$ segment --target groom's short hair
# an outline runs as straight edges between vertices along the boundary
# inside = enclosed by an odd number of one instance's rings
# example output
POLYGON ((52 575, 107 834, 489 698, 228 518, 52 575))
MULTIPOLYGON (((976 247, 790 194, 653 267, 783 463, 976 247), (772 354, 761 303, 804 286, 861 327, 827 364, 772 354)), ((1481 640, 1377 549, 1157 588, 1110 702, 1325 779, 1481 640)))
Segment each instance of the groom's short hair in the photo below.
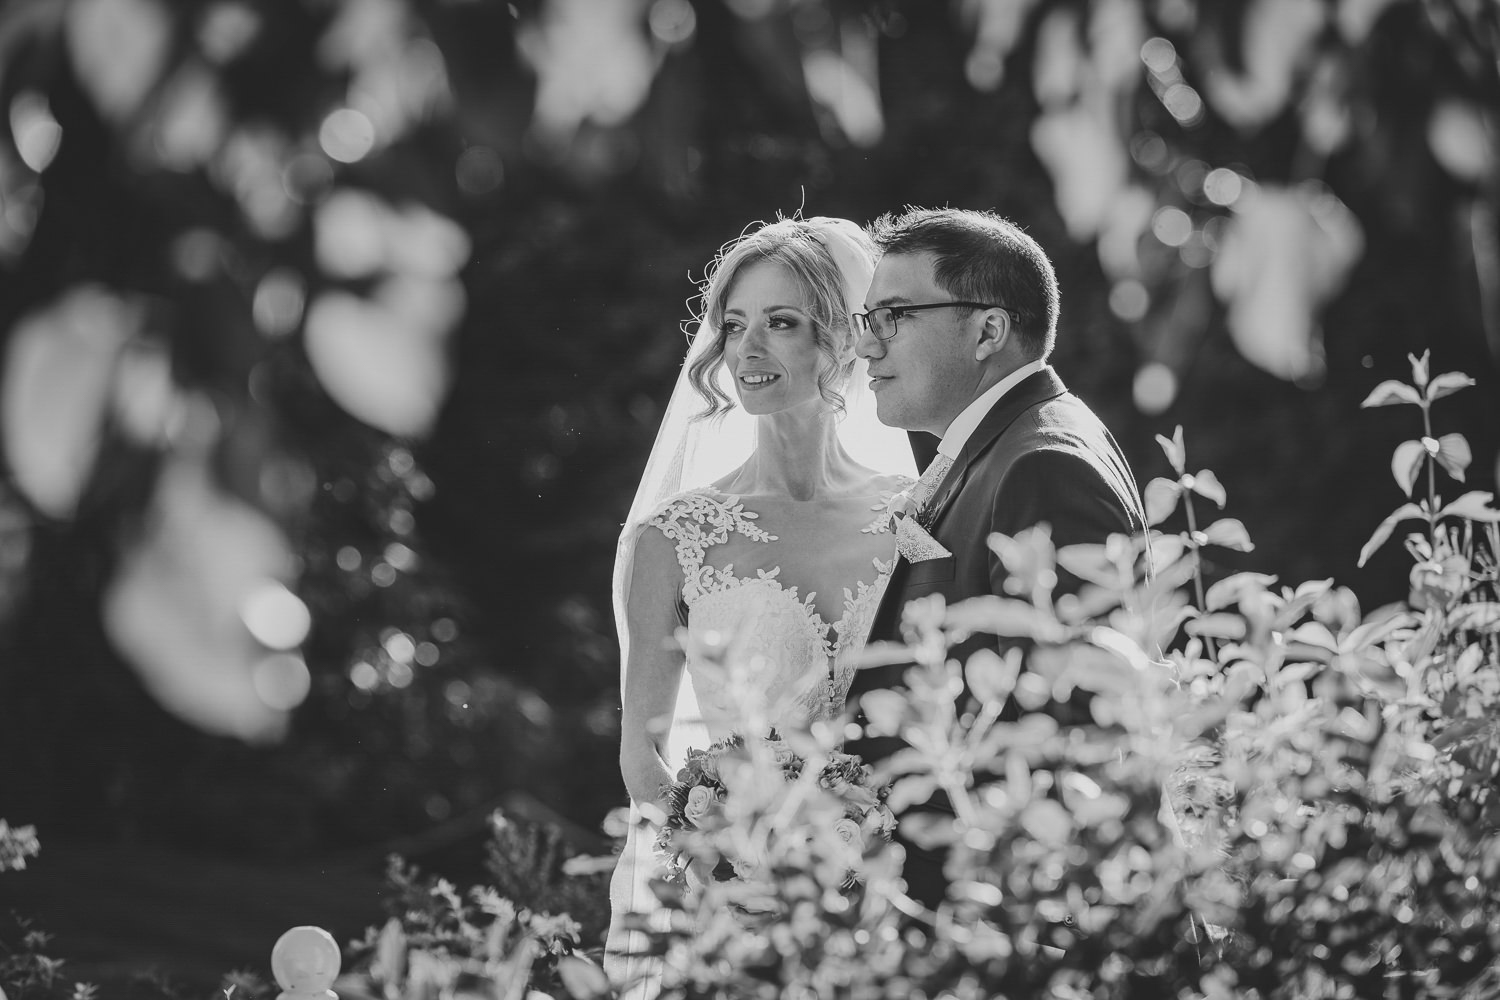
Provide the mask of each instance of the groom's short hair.
POLYGON ((1059 302, 1057 279, 1050 260, 1038 244, 1015 224, 990 211, 946 208, 938 209, 909 207, 900 214, 885 213, 867 228, 879 253, 930 254, 934 257, 934 276, 937 283, 957 299, 990 303, 1007 307, 1012 314, 1019 339, 1038 358, 1049 356, 1055 341, 1059 302))

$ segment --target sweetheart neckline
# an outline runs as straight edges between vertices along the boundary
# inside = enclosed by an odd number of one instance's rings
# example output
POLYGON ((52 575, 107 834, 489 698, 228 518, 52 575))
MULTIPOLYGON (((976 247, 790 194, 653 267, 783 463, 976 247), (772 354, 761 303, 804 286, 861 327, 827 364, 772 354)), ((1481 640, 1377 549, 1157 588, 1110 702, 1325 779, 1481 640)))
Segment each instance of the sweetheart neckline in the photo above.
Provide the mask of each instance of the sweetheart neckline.
POLYGON ((716 570, 710 567, 715 588, 704 587, 694 605, 715 595, 726 594, 750 585, 769 584, 772 592, 786 597, 803 612, 802 619, 810 628, 809 636, 819 640, 827 657, 834 661, 842 650, 848 627, 853 621, 862 601, 867 602, 883 581, 889 579, 895 560, 884 563, 876 557, 872 562, 876 571, 875 578, 869 582, 856 580, 857 593, 846 587, 843 600, 844 611, 836 620, 828 621, 813 603, 817 592, 811 592, 804 597, 798 597, 798 585, 785 585, 777 578, 781 570, 779 566, 766 570, 758 570, 754 577, 733 574, 733 563, 716 570))

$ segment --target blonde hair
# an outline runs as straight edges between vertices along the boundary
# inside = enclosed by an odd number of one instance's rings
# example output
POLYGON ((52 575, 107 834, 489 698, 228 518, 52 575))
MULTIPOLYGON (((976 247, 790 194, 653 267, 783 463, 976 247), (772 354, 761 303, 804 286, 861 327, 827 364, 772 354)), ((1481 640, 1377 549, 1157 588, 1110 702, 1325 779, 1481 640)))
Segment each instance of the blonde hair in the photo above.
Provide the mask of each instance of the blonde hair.
MULTIPOLYGON (((689 381, 708 406, 697 418, 709 418, 733 409, 735 402, 718 385, 717 372, 724 363, 726 336, 722 328, 727 296, 744 268, 760 262, 777 263, 787 270, 808 295, 815 345, 828 361, 818 374, 819 394, 838 412, 845 406, 839 389, 846 385, 855 364, 854 345, 856 338, 850 319, 850 310, 857 304, 846 302, 846 279, 815 223, 793 217, 762 225, 725 244, 710 264, 699 292, 704 307, 696 318, 716 332, 713 343, 689 366, 689 381)), ((861 232, 860 249, 873 259, 872 248, 861 232)))

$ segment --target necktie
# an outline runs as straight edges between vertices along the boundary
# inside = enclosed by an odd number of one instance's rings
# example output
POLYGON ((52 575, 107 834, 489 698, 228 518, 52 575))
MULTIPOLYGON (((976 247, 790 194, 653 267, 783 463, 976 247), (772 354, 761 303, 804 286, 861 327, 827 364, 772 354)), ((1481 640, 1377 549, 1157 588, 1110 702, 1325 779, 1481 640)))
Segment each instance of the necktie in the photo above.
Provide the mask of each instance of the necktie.
POLYGON ((912 489, 910 496, 917 506, 919 522, 923 519, 922 515, 927 514, 929 504, 939 486, 953 464, 953 459, 938 452, 912 489))

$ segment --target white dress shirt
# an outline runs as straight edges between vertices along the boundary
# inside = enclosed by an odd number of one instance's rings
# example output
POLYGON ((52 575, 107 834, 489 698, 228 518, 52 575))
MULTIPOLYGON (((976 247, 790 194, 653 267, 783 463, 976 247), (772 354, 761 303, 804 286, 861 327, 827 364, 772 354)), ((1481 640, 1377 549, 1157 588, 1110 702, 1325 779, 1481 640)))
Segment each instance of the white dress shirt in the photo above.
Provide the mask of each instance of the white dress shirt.
POLYGON ((950 424, 941 438, 937 451, 950 459, 955 459, 983 418, 1005 394, 1027 377, 1043 370, 1047 363, 1045 359, 1038 359, 1021 366, 972 401, 950 424))

